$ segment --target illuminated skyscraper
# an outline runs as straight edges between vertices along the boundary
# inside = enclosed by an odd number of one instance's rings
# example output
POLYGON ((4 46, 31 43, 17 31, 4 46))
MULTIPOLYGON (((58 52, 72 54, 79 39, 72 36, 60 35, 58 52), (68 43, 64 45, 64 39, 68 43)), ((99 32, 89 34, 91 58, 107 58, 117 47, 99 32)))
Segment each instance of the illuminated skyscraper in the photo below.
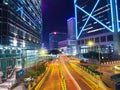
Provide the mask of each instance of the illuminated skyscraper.
POLYGON ((58 49, 58 42, 65 40, 66 40, 67 36, 66 33, 57 32, 53 32, 49 34, 49 50, 58 49))
POLYGON ((42 23, 41 6, 40 8, 41 2, 41 0, 1 0, 0 5, 0 69, 3 73, 5 78, 10 78, 8 77, 12 74, 12 70, 13 70, 16 68, 26 68, 31 66, 34 65, 36 57, 37 51, 38 53, 37 49, 39 49, 41 45, 41 39, 42 23))
POLYGON ((118 12, 118 18, 119 28, 119 32, 120 30, 120 1, 118 0, 117 0, 117 4, 118 12))
POLYGON ((99 45, 101 49, 101 53, 106 54, 110 53, 116 55, 120 55, 120 36, 120 32, 119 34, 120 28, 120 15, 119 13, 120 9, 120 5, 118 5, 120 2, 119 0, 74 0, 75 9, 76 27, 76 39, 78 40, 77 45, 78 43, 78 53, 84 53, 88 52, 88 48, 89 46, 87 44, 89 40, 91 40, 95 43, 94 46, 95 51, 99 51, 98 50, 99 45))
POLYGON ((69 18, 67 21, 68 33, 68 39, 73 40, 75 40, 75 36, 76 38, 75 33, 75 18, 73 17, 69 18))
POLYGON ((67 22, 67 26, 68 30, 67 28, 68 34, 68 38, 65 40, 59 42, 58 45, 59 43, 59 48, 63 50, 64 54, 72 55, 76 55, 76 46, 75 33, 75 19, 76 18, 72 17, 68 19, 67 22))

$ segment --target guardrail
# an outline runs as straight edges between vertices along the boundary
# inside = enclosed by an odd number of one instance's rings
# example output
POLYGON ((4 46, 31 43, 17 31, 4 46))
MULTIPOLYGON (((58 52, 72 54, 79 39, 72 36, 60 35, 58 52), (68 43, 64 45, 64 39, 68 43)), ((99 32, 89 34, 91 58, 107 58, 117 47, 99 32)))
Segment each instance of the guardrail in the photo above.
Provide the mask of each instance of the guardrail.
POLYGON ((106 86, 103 84, 102 80, 101 80, 99 75, 96 75, 88 70, 88 69, 86 69, 86 68, 81 66, 81 67, 78 66, 72 63, 69 63, 73 69, 75 69, 82 76, 83 76, 84 79, 86 79, 86 81, 90 82, 93 86, 91 87, 92 88, 92 90, 100 90, 98 88, 101 88, 102 90, 107 90, 106 86), (80 68, 80 70, 78 68, 80 68), (76 67, 77 67, 77 70, 76 67), (78 70, 79 70, 79 71, 78 70), (80 71, 81 70, 81 71, 80 71))
POLYGON ((120 60, 116 60, 114 61, 102 62, 101 65, 113 64, 120 63, 120 60))

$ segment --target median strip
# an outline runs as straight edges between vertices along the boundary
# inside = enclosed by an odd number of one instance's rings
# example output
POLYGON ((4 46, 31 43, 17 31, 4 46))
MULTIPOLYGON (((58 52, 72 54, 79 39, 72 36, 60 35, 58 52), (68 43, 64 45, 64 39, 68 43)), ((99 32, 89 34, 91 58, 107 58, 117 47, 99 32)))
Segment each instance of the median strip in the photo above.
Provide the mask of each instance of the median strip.
MULTIPOLYGON (((94 90, 98 88, 98 85, 95 84, 94 82, 87 78, 86 75, 82 75, 80 71, 78 71, 78 69, 75 68, 81 68, 72 63, 69 63, 70 65, 75 71, 77 71, 77 73, 79 73, 84 79, 82 79, 91 89, 94 90), (90 84, 92 84, 91 86, 90 84), (88 83, 88 82, 90 82, 88 83), (84 79, 85 79, 85 80, 84 79)), ((84 71, 81 72, 84 73, 84 71)))
POLYGON ((48 67, 45 74, 44 75, 40 82, 36 85, 35 90, 39 90, 42 85, 44 82, 50 70, 50 67, 48 67))

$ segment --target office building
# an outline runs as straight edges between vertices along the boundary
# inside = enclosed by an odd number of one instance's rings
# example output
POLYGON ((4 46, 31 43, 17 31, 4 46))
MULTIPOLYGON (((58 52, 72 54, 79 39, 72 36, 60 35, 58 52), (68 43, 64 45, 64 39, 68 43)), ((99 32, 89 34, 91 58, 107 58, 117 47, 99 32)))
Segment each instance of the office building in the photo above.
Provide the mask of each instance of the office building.
POLYGON ((75 33, 75 19, 76 18, 72 17, 67 20, 67 24, 68 30, 67 29, 68 33, 68 39, 73 40, 75 40, 75 36, 76 38, 75 33))
POLYGON ((117 0, 117 4, 118 12, 118 18, 119 28, 119 32, 120 30, 120 3, 119 5, 120 1, 118 0, 117 0))
POLYGON ((58 49, 58 42, 65 40, 66 40, 67 36, 67 34, 65 33, 57 32, 53 32, 49 34, 49 50, 58 49))
POLYGON ((76 18, 72 17, 68 19, 67 22, 67 26, 68 30, 67 28, 68 34, 68 36, 66 40, 61 41, 58 43, 59 49, 61 49, 62 50, 64 54, 71 55, 76 55, 76 42, 75 37, 76 39, 75 32, 76 34, 75 29, 75 19, 76 18))
POLYGON ((120 55, 120 32, 119 34, 120 28, 120 13, 119 15, 120 8, 120 4, 119 6, 120 1, 118 0, 74 0, 75 10, 75 15, 76 21, 75 19, 76 25, 76 31, 77 47, 78 53, 86 53, 90 50, 90 46, 88 44, 89 40, 90 41, 94 42, 94 51, 98 52, 99 51, 98 49, 100 48, 100 52, 103 54, 110 54, 115 57, 118 57, 116 56, 120 55))
POLYGON ((70 40, 66 39, 66 40, 61 41, 58 43, 59 49, 63 51, 64 54, 69 55, 76 55, 77 52, 76 47, 76 40, 70 40))
MULTIPOLYGON (((36 55, 41 45, 41 37, 42 23, 41 6, 40 8, 41 2, 41 0, 1 0, 0 5, 0 71, 3 72, 3 78, 8 78, 12 75, 13 71, 17 68, 26 68, 30 67, 35 64, 36 55)), ((18 73, 19 75, 21 74, 19 73, 18 73)))

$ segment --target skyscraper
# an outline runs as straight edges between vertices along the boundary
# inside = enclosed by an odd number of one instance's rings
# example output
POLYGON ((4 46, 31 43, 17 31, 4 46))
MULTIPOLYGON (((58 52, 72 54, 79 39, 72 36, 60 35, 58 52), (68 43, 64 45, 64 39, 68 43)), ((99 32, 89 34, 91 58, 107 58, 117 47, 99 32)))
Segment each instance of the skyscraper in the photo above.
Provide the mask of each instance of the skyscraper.
POLYGON ((41 6, 40 8, 41 2, 41 0, 1 0, 0 5, 0 69, 3 73, 4 74, 3 77, 8 78, 11 74, 12 70, 13 70, 16 68, 26 68, 32 66, 35 62, 37 51, 38 53, 37 49, 40 48, 41 44, 41 39, 42 23, 41 6))
POLYGON ((120 9, 119 10, 120 6, 118 4, 120 3, 119 0, 74 0, 75 9, 76 27, 76 38, 78 41, 78 52, 80 53, 84 53, 88 52, 88 48, 89 46, 87 44, 90 40, 94 42, 94 50, 98 52, 98 46, 100 46, 101 52, 101 53, 106 54, 111 53, 115 55, 120 55, 120 50, 119 45, 120 41, 120 35, 119 30, 120 32, 119 21, 120 17, 119 13, 118 13, 120 9))
POLYGON ((76 36, 75 35, 75 18, 73 17, 69 18, 67 21, 68 33, 68 39, 74 40, 76 36))
POLYGON ((49 34, 49 50, 58 49, 58 42, 65 40, 66 40, 67 36, 66 33, 57 32, 53 32, 49 34))

